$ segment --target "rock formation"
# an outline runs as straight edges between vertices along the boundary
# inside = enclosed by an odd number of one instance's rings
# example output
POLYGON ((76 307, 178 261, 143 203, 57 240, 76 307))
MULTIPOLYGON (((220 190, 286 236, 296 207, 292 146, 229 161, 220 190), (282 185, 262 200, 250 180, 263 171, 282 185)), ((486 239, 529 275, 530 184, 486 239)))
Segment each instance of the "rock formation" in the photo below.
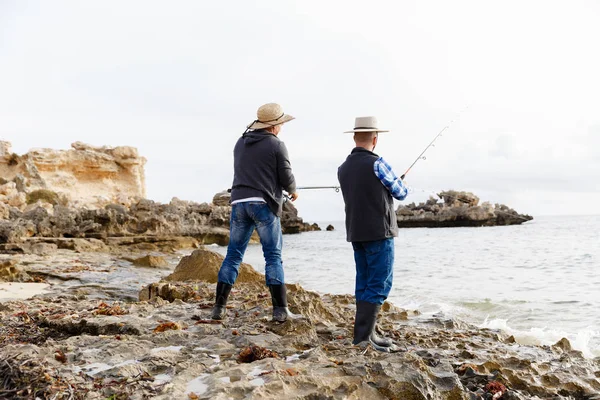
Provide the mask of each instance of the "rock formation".
POLYGON ((145 182, 144 167, 146 160, 138 155, 137 149, 130 147, 95 147, 78 142, 72 144, 70 150, 35 149, 24 155, 12 154, 10 143, 0 141, 0 195, 5 197, 0 199, 0 218, 6 218, 6 205, 19 208, 22 212, 27 202, 31 204, 37 201, 31 194, 40 190, 45 190, 47 195, 53 197, 53 205, 60 202, 74 206, 101 207, 112 202, 123 204, 127 204, 145 197, 145 182))
POLYGON ((406 206, 399 206, 396 212, 398 226, 402 228, 423 227, 458 227, 481 226, 516 225, 532 220, 531 216, 518 213, 514 210, 504 205, 497 204, 494 206, 488 202, 479 205, 479 198, 470 192, 444 191, 437 195, 443 202, 431 197, 427 202, 417 205, 413 203, 406 206))
MULTIPOLYGON (((283 209, 281 219, 282 230, 284 234, 292 234, 313 231, 320 231, 321 229, 316 223, 312 224, 305 223, 301 217, 299 217, 298 212, 296 208, 291 201, 285 201, 283 204, 283 209)), ((213 204, 218 206, 229 207, 229 203, 231 196, 228 191, 223 191, 216 194, 213 198, 213 204)), ((229 218, 228 214, 227 218, 229 218)))
MULTIPOLYGON (((227 202, 222 205, 184 201, 174 198, 169 204, 163 204, 144 199, 129 206, 118 204, 110 204, 98 209, 71 208, 58 204, 50 208, 37 204, 22 211, 15 207, 7 209, 8 219, 0 220, 0 251, 24 252, 31 249, 30 242, 55 244, 60 248, 73 245, 73 238, 88 239, 98 239, 114 248, 122 246, 143 248, 147 250, 172 250, 195 247, 199 244, 212 244, 227 245, 229 238, 229 224, 231 209, 227 202)), ((282 229, 284 233, 293 233, 320 229, 316 224, 312 225, 304 223, 293 206, 289 203, 285 206, 282 218, 282 229)), ((252 240, 257 243, 259 237, 255 235, 252 240)), ((107 248, 100 248, 103 252, 107 248)))
MULTIPOLYGON (((83 245, 81 239, 100 239, 105 243, 100 246, 88 241, 83 247, 95 247, 104 252, 109 246, 132 246, 149 250, 174 250, 184 247, 196 247, 199 243, 226 245, 229 239, 230 195, 226 192, 216 194, 212 204, 183 201, 175 198, 167 205, 145 199, 144 160, 133 147, 94 147, 78 142, 72 144, 72 149, 64 151, 37 149, 23 155, 13 154, 9 142, 0 142, 0 251, 22 252, 26 251, 49 252, 52 246, 59 248, 83 245)), ((283 233, 295 233, 320 229, 316 224, 310 225, 303 222, 294 206, 288 202, 284 207, 282 218, 283 233)), ((259 241, 255 234, 252 241, 259 241)))
MULTIPOLYGON (((271 322, 271 301, 263 276, 254 271, 253 278, 236 284, 229 298, 227 320, 210 321, 209 314, 215 299, 215 281, 220 258, 204 250, 197 251, 179 265, 192 273, 195 266, 207 270, 191 276, 194 282, 164 281, 150 284, 139 292, 139 301, 125 301, 111 285, 117 283, 122 290, 139 290, 138 280, 123 280, 122 270, 117 278, 110 267, 116 260, 95 254, 62 253, 61 257, 41 262, 39 256, 18 256, 30 275, 50 270, 54 281, 47 293, 25 301, 16 300, 0 303, 0 398, 23 399, 126 399, 288 399, 359 399, 454 400, 597 399, 600 391, 600 359, 586 359, 564 338, 553 346, 524 346, 499 331, 479 328, 440 316, 425 316, 384 303, 378 325, 398 345, 395 353, 380 353, 368 346, 353 346, 354 296, 321 294, 309 291, 296 284, 287 284, 289 308, 305 318, 281 323, 271 322), (84 288, 60 282, 85 281, 84 288)), ((0 266, 10 268, 15 265, 9 261, 0 266)), ((140 268, 131 267, 130 273, 137 273, 140 268)))

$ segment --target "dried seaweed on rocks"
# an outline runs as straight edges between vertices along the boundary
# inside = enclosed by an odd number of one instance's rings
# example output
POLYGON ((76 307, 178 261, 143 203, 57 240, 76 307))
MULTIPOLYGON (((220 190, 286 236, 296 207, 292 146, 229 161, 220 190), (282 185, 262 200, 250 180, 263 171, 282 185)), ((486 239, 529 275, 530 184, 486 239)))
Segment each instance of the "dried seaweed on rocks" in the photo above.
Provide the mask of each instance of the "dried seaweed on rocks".
POLYGON ((49 333, 47 329, 40 327, 39 322, 39 318, 35 315, 31 315, 26 312, 20 312, 9 317, 2 318, 0 325, 0 348, 7 344, 28 343, 39 345, 44 343, 48 339, 49 333))
POLYGON ((0 364, 0 399, 65 399, 83 399, 86 393, 75 393, 74 387, 67 381, 59 377, 54 377, 52 372, 49 367, 43 365, 40 361, 34 360, 17 360, 15 356, 1 361, 0 364))
POLYGON ((179 324, 172 322, 166 322, 157 326, 153 331, 154 333, 158 333, 163 332, 170 330, 181 330, 181 326, 179 324))
POLYGON ((237 359, 239 363, 249 363, 267 358, 278 358, 278 354, 270 350, 259 346, 253 345, 243 349, 239 354, 237 359))

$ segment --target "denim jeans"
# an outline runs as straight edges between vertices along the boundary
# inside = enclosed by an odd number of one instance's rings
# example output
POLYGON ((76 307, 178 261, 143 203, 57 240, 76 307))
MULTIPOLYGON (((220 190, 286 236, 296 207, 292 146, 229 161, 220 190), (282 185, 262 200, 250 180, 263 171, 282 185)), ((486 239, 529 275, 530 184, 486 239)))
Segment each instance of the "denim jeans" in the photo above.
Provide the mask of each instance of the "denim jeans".
POLYGON ((356 266, 356 275, 355 296, 357 301, 363 301, 382 305, 387 298, 392 287, 393 275, 394 253, 394 238, 389 238, 381 240, 366 242, 353 242, 354 255, 356 266))
POLYGON ((219 271, 218 281, 232 285, 236 282, 241 263, 252 233, 256 229, 260 238, 266 264, 265 271, 267 285, 284 285, 284 274, 281 255, 283 242, 280 218, 275 215, 265 202, 244 202, 232 205, 230 224, 230 239, 226 256, 219 271))

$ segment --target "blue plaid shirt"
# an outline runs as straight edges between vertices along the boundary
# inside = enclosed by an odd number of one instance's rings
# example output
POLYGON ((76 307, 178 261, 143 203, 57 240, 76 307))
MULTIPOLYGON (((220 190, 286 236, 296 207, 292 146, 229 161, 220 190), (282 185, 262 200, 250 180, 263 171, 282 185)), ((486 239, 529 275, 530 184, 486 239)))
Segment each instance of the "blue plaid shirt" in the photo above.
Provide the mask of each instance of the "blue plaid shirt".
POLYGON ((408 194, 408 190, 400 178, 399 179, 393 171, 391 166, 381 157, 374 162, 374 173, 382 183, 390 192, 395 199, 400 200, 404 200, 408 194))

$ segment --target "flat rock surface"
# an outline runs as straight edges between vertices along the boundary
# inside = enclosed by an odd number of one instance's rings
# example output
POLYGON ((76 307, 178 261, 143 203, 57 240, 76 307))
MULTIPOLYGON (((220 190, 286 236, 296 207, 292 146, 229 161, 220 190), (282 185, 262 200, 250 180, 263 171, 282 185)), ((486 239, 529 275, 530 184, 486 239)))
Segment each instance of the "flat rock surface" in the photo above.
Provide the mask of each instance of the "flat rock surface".
MULTIPOLYGON (((113 255, 60 250, 53 257, 34 255, 18 256, 16 260, 33 276, 46 276, 47 293, 28 299, 0 303, 0 388, 0 398, 113 399, 173 398, 228 399, 490 399, 597 399, 600 392, 600 360, 586 359, 564 339, 551 347, 522 346, 498 331, 477 328, 443 316, 425 317, 415 311, 399 309, 388 302, 382 307, 379 328, 395 341, 394 353, 380 353, 368 346, 352 346, 352 328, 355 309, 353 296, 320 294, 306 290, 298 285, 288 285, 290 309, 305 318, 280 324, 271 322, 271 305, 269 293, 263 281, 236 284, 231 294, 226 320, 217 323, 208 318, 214 299, 215 284, 200 280, 191 282, 161 281, 169 272, 135 267, 113 255), (134 291, 142 294, 149 285, 168 286, 169 299, 158 291, 142 301, 127 294, 134 291)), ((179 257, 164 255, 172 270, 179 262, 179 257)))

